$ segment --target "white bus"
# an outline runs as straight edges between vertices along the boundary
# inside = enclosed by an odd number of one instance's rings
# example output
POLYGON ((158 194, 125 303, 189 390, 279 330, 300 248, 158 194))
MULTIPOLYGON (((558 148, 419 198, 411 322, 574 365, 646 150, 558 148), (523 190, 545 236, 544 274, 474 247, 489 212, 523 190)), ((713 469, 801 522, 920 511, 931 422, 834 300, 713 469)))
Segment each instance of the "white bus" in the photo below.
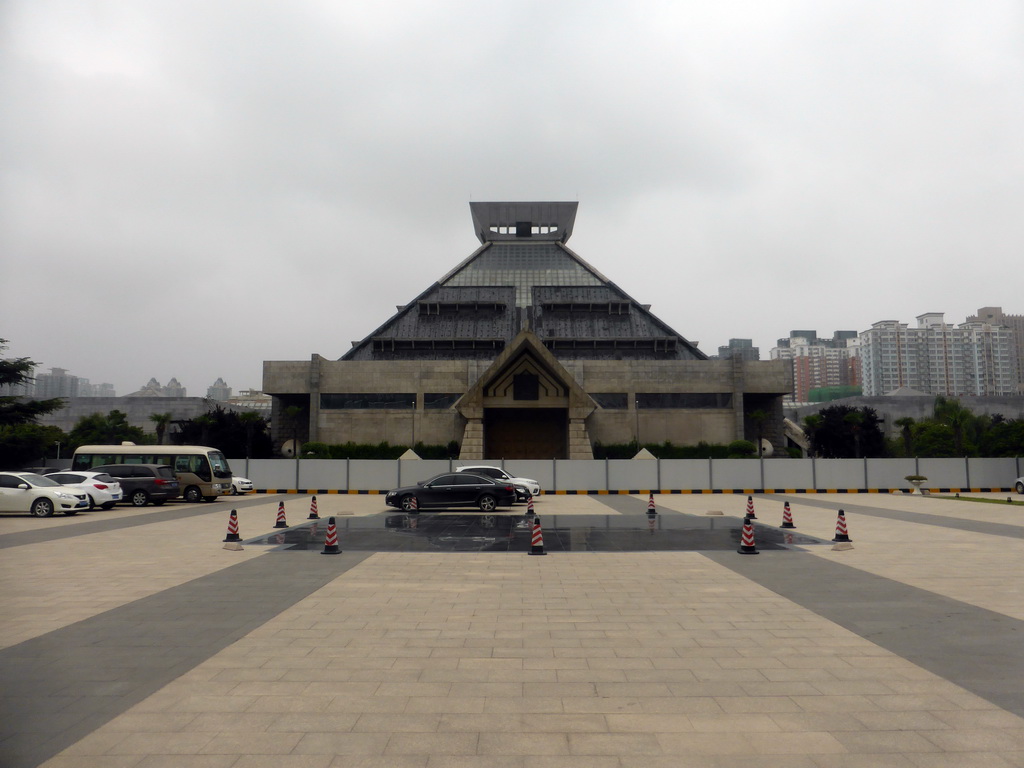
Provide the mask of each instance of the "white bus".
POLYGON ((120 445, 84 445, 75 450, 72 462, 72 471, 87 471, 97 466, 112 464, 147 464, 168 465, 173 467, 180 484, 183 500, 194 503, 202 500, 211 501, 232 491, 232 473, 224 454, 216 449, 204 446, 176 446, 136 445, 132 443, 124 443, 120 445))

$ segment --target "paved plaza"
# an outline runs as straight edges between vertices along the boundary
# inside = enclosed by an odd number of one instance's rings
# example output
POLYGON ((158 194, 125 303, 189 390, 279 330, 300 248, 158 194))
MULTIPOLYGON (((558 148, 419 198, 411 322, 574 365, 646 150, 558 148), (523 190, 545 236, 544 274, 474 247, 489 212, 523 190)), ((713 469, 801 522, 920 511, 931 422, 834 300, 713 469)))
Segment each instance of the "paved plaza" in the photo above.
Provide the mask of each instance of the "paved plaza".
MULTIPOLYGON (((728 547, 711 551, 551 551, 542 558, 514 552, 352 550, 341 535, 338 556, 250 543, 273 532, 279 501, 284 500, 292 526, 305 523, 310 497, 265 495, 201 504, 98 511, 71 518, 0 517, 0 765, 4 768, 584 768, 945 768, 1024 766, 1024 506, 1000 504, 904 495, 755 495, 758 530, 779 525, 788 499, 799 534, 829 542, 743 555, 728 547), (229 509, 238 509, 242 549, 224 549, 229 509), (844 508, 853 549, 832 547, 838 508, 844 508)), ((647 496, 546 496, 535 503, 539 518, 644 514, 647 496)), ((742 495, 655 495, 658 516, 742 517, 746 500, 742 495)), ((318 496, 320 518, 358 519, 389 516, 381 496, 318 496)))

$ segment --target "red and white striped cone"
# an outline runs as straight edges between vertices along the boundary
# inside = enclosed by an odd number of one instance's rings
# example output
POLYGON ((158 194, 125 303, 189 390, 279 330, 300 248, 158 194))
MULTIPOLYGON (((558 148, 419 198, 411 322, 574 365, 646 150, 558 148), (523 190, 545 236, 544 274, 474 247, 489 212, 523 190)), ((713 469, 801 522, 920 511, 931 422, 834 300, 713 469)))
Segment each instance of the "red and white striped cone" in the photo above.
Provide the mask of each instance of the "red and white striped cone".
POLYGON ((748 496, 746 508, 745 516, 752 519, 756 519, 756 515, 754 511, 754 506, 752 496, 748 496))
POLYGON ((753 525, 748 517, 744 519, 741 537, 741 545, 737 551, 741 554, 759 554, 755 544, 753 525))
POLYGON ((274 528, 287 528, 288 526, 286 520, 284 505, 283 501, 280 501, 279 504, 276 521, 274 528))
POLYGON ((654 502, 653 492, 649 496, 647 511, 649 515, 652 514, 656 514, 655 501, 654 502))
POLYGON ((307 519, 314 520, 319 519, 316 496, 313 494, 311 501, 311 506, 309 515, 307 519))
POLYGON ((236 542, 240 541, 239 527, 237 513, 236 509, 232 509, 230 513, 229 521, 226 538, 222 541, 227 542, 236 542))
POLYGON ((838 512, 836 527, 835 538, 831 541, 841 543, 848 543, 852 541, 848 535, 847 527, 844 510, 840 509, 838 512))
POLYGON ((781 527, 791 529, 796 527, 793 522, 793 520, 789 502, 788 501, 784 503, 783 520, 781 527))
POLYGON ((327 529, 324 548, 321 554, 337 554, 341 553, 338 543, 338 539, 335 520, 333 516, 328 519, 328 527, 327 529))
POLYGON ((532 532, 531 547, 531 551, 527 554, 532 555, 545 555, 542 530, 539 516, 534 519, 532 532))
POLYGON ((535 516, 534 504, 532 495, 528 497, 527 504, 527 516, 535 516))

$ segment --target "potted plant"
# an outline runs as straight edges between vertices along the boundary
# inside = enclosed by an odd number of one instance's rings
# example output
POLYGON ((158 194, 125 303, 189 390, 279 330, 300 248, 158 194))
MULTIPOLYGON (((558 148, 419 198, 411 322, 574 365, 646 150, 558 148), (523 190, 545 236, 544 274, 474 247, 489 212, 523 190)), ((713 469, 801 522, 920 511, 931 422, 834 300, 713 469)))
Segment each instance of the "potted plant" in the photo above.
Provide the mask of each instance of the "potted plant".
POLYGON ((909 475, 904 478, 913 485, 915 489, 910 493, 920 494, 922 493, 921 488, 922 484, 927 481, 927 477, 920 475, 909 475))

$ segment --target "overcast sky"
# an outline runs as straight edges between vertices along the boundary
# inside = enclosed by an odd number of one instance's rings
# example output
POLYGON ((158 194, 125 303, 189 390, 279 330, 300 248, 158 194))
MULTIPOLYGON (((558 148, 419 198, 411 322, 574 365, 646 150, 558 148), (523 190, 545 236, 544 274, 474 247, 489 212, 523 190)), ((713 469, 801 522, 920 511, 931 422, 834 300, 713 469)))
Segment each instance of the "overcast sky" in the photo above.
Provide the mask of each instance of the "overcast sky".
POLYGON ((1024 314, 1024 11, 1012 0, 719 0, 523 2, 339 2, 335 0, 4 0, 0 5, 0 335, 10 341, 8 352, 128 392, 175 376, 197 397, 219 376, 236 390, 262 386, 262 361, 338 357, 476 249, 468 201, 579 200, 572 249, 708 355, 732 338, 752 338, 763 356, 792 329, 866 330, 873 322, 941 311, 954 323, 986 305, 1024 314))

